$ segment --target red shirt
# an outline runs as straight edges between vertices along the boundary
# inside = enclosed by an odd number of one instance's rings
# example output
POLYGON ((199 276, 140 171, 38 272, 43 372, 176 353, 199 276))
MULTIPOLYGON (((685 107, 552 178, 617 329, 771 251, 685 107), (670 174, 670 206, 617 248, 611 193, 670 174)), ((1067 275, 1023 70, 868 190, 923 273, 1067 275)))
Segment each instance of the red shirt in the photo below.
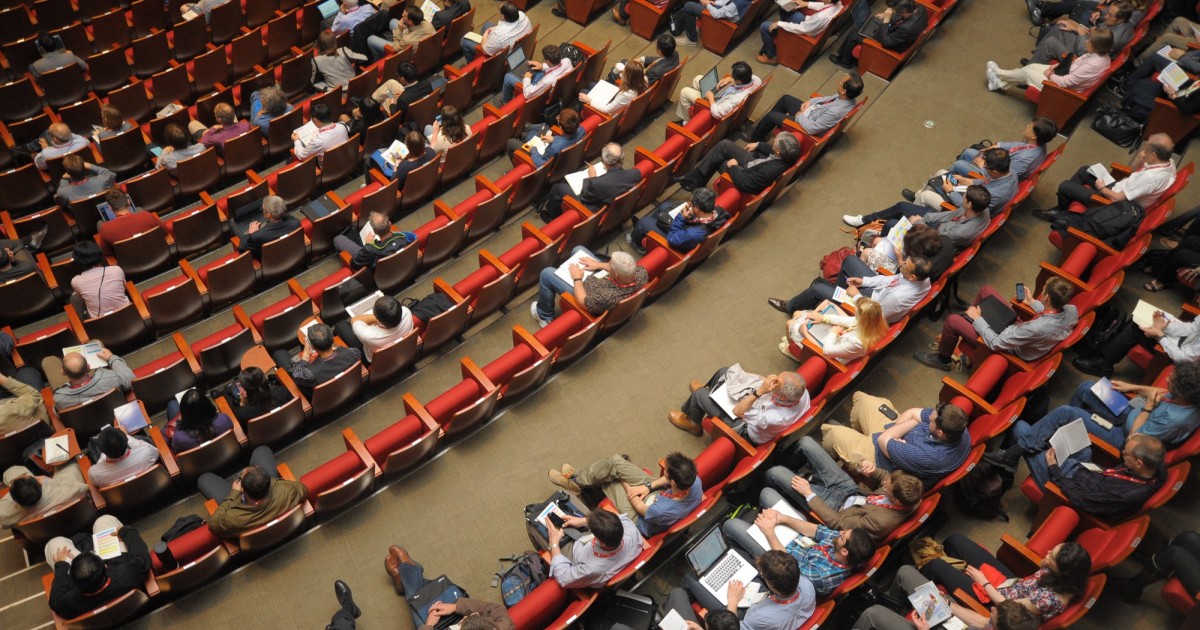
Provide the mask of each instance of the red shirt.
POLYGON ((139 211, 117 217, 112 220, 102 223, 98 231, 101 241, 101 247, 105 254, 112 254, 112 243, 130 238, 136 234, 146 232, 156 227, 164 227, 158 216, 151 212, 139 211))

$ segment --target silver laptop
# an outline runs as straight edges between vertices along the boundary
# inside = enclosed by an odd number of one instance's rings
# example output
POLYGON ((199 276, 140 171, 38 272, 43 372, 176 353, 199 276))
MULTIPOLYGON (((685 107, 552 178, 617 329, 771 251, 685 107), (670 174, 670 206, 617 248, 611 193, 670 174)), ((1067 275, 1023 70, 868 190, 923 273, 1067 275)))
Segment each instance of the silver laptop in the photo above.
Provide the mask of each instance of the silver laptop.
POLYGON ((702 95, 712 91, 715 93, 716 86, 719 80, 717 69, 714 68, 701 78, 699 85, 699 90, 702 95))
POLYGON ((727 545, 719 527, 712 530, 687 552, 686 556, 694 571, 699 577, 699 582, 715 597, 723 604, 727 604, 726 597, 728 583, 735 579, 746 585, 759 575, 753 564, 727 545))
POLYGON ((377 290, 372 294, 358 301, 346 308, 346 311, 350 317, 355 317, 372 313, 375 302, 380 298, 384 296, 383 292, 377 290))
POLYGON ((321 13, 323 19, 328 19, 334 16, 339 10, 339 4, 337 0, 326 0, 320 3, 317 8, 321 13))
POLYGON ((518 69, 523 67, 528 62, 523 47, 517 47, 510 52, 507 58, 509 68, 511 72, 518 73, 518 69))

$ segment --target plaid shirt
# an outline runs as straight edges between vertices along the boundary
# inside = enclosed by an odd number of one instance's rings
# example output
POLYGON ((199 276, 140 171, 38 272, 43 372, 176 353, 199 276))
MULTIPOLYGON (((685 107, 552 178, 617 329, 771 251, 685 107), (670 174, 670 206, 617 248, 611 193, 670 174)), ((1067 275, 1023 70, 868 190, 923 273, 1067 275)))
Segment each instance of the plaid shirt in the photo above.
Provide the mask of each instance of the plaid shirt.
POLYGON ((839 586, 851 572, 850 566, 836 562, 833 558, 835 552, 834 543, 841 532, 818 524, 814 539, 817 544, 809 547, 800 546, 801 536, 795 539, 786 547, 786 551, 797 559, 801 576, 811 582, 819 596, 826 596, 839 586))

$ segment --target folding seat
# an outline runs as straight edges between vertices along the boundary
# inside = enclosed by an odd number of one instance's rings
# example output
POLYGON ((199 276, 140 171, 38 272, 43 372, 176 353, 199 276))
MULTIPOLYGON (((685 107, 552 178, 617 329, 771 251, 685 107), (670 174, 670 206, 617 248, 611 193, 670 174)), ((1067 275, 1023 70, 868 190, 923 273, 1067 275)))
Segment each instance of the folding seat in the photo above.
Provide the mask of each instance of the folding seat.
POLYGON ((0 302, 5 304, 3 323, 16 325, 32 321, 54 312, 57 306, 57 301, 51 289, 41 274, 35 272, 19 278, 0 283, 0 302))
POLYGON ((363 365, 361 361, 357 361, 341 373, 327 380, 314 388, 311 400, 313 418, 326 418, 342 409, 360 394, 363 387, 363 365))
POLYGON ((297 49, 293 48, 297 55, 286 60, 279 64, 279 85, 289 100, 295 99, 305 93, 310 88, 311 68, 311 60, 297 49))
POLYGON ((299 42, 301 45, 305 45, 316 40, 322 29, 323 15, 318 7, 319 3, 318 0, 310 0, 303 3, 300 25, 299 42))
POLYGON ((503 307, 514 294, 518 269, 508 267, 485 249, 481 249, 479 253, 480 270, 468 276, 454 286, 455 290, 463 295, 473 296, 470 312, 469 325, 477 323, 503 307), (480 282, 484 282, 479 287, 472 286, 480 282))
POLYGON ((182 336, 172 336, 175 349, 162 357, 134 368, 133 393, 151 414, 156 414, 165 409, 168 402, 178 394, 197 385, 198 363, 177 344, 184 343, 182 336))
POLYGON ((101 126, 101 105, 99 99, 95 97, 90 97, 54 108, 58 117, 58 121, 68 125, 72 130, 90 130, 93 125, 101 126))
POLYGON ((475 10, 473 6, 468 12, 457 17, 448 25, 443 43, 442 62, 447 62, 461 55, 461 48, 460 44, 462 37, 472 30, 474 25, 475 10))
POLYGON ((704 48, 719 56, 725 56, 734 44, 749 32, 752 26, 760 23, 759 16, 765 7, 770 7, 767 3, 760 0, 754 0, 745 11, 741 20, 736 22, 726 19, 714 18, 705 11, 700 17, 698 25, 700 32, 700 42, 704 48))
POLYGON ((204 191, 215 188, 220 181, 221 173, 218 163, 218 156, 215 148, 210 148, 197 155, 177 163, 175 178, 177 185, 176 193, 179 198, 188 198, 193 197, 204 191))
POLYGON ((142 130, 135 125, 129 130, 99 140, 100 150, 104 158, 104 166, 121 176, 127 176, 134 173, 139 173, 146 169, 148 162, 147 150, 142 130))
POLYGON ((149 231, 140 233, 112 244, 113 256, 118 264, 130 279, 137 280, 154 275, 174 265, 170 237, 163 228, 155 227, 149 231))
POLYGON ((398 112, 386 119, 368 127, 365 133, 363 145, 369 151, 375 151, 371 147, 379 148, 390 146, 391 142, 396 138, 398 130, 403 122, 403 116, 398 112))
POLYGON ((433 120, 440 110, 441 91, 436 91, 411 104, 407 109, 406 120, 419 122, 433 120))
MULTIPOLYGON (((124 10, 117 8, 107 12, 93 16, 91 20, 91 30, 94 47, 98 51, 123 50, 132 40, 133 32, 124 10)), ((90 63, 89 70, 94 82, 95 76, 90 63)))
MULTIPOLYGON (((255 263, 251 251, 228 253, 206 262, 194 271, 202 283, 201 294, 206 296, 211 309, 217 309, 248 295, 253 291, 256 280, 255 263)), ((181 260, 179 264, 187 270, 192 266, 186 260, 181 260)))
POLYGON ((950 486, 956 483, 968 474, 977 464, 982 458, 983 453, 987 447, 985 443, 973 447, 964 463, 957 469, 939 481, 932 487, 926 490, 924 496, 929 496, 941 492, 950 486))
POLYGON ((519 112, 515 109, 506 113, 500 111, 489 104, 484 104, 484 116, 494 116, 495 120, 489 123, 483 130, 479 156, 480 162, 489 160, 502 152, 505 148, 508 140, 516 135, 516 124, 519 112))
MULTIPOLYGON (((567 175, 581 170, 585 150, 589 144, 586 138, 560 152, 552 161, 547 181, 548 185, 562 181, 567 175)), ((531 158, 528 153, 522 149, 517 151, 514 155, 514 166, 518 166, 522 163, 527 165, 531 170, 535 168, 531 158)))
POLYGON ((242 5, 238 2, 230 2, 216 6, 212 9, 209 22, 209 26, 211 34, 211 41, 218 46, 224 45, 241 33, 243 21, 242 5))
POLYGON ((127 396, 118 389, 114 388, 103 394, 77 405, 61 409, 52 409, 51 417, 57 427, 73 430, 78 439, 86 441, 101 431, 103 427, 112 425, 114 415, 114 410, 127 402, 127 396))
POLYGON ((602 212, 602 217, 598 227, 598 236, 602 237, 606 235, 620 230, 633 214, 641 192, 641 183, 615 198, 602 212))
POLYGON ((136 0, 130 4, 134 37, 142 37, 150 34, 155 30, 165 31, 171 29, 170 17, 163 8, 163 3, 157 0, 136 0))
POLYGON ((37 34, 37 28, 31 15, 23 4, 0 9, 0 41, 9 42, 31 37, 37 34))
POLYGON ((167 280, 139 290, 141 297, 145 304, 155 328, 160 334, 169 331, 174 330, 186 324, 201 318, 206 314, 205 304, 200 290, 200 283, 198 277, 182 273, 167 280))
POLYGON ((124 354, 139 347, 154 338, 154 332, 149 321, 149 314, 143 305, 131 300, 130 304, 111 312, 89 319, 82 319, 71 305, 65 306, 68 319, 76 329, 76 333, 80 338, 101 340, 107 348, 118 354, 124 354))
POLYGON ((1144 537, 1150 525, 1150 516, 1144 515, 1126 522, 1114 529, 1093 527, 1072 536, 1078 530, 1080 515, 1068 506, 1059 506, 1053 510, 1030 537, 1027 543, 1021 543, 1009 534, 1003 534, 996 557, 1017 575, 1027 575, 1039 570, 1041 561, 1059 544, 1071 539, 1080 544, 1087 550, 1092 559, 1092 574, 1101 573, 1125 560, 1133 552, 1144 537))
MULTIPOLYGON (((480 203, 470 214, 466 238, 468 242, 472 242, 499 229, 508 214, 510 197, 507 193, 498 192, 490 198, 480 203)), ((441 208, 449 210, 440 200, 435 200, 435 208, 441 208)), ((477 177, 477 188, 481 185, 477 177)))
POLYGON ((879 546, 871 559, 863 565, 859 567, 829 594, 819 599, 824 603, 837 601, 863 584, 874 575, 886 560, 891 550, 890 546, 879 546))
MULTIPOLYGON (((139 78, 146 78, 167 69, 170 64, 172 51, 165 32, 159 32, 134 39, 130 44, 133 57, 133 66, 134 74, 139 78)), ((176 42, 179 42, 179 34, 176 30, 176 42)))
MULTIPOLYGON (((775 30, 775 41, 778 51, 778 60, 779 64, 798 72, 802 71, 814 53, 822 49, 832 34, 838 32, 848 13, 849 4, 844 6, 823 31, 815 35, 795 33, 781 29, 775 30)), ((805 14, 810 15, 814 12, 806 8, 801 10, 805 14)))
POLYGON ((349 113, 349 111, 343 112, 343 94, 344 90, 339 86, 322 94, 318 94, 310 98, 306 110, 306 114, 311 111, 311 107, 321 102, 330 108, 331 113, 334 118, 338 117, 342 113, 349 113))
POLYGON ((296 45, 299 32, 296 10, 292 10, 272 19, 266 23, 267 32, 266 39, 266 57, 269 63, 273 63, 281 59, 289 53, 292 47, 296 45))
POLYGON ((147 123, 143 128, 148 134, 154 143, 165 146, 167 143, 165 137, 165 129, 169 124, 174 124, 186 129, 187 125, 190 120, 190 114, 185 107, 163 117, 157 117, 147 123))
POLYGON ((452 307, 436 316, 427 322, 423 322, 421 342, 424 351, 429 351, 437 348, 458 336, 466 327, 468 322, 470 301, 460 295, 440 278, 434 278, 434 291, 440 293, 451 299, 455 303, 452 307))
POLYGON ((481 139, 479 135, 472 135, 466 139, 449 147, 446 152, 440 175, 440 186, 448 187, 473 170, 479 159, 481 139))
POLYGON ((267 149, 268 155, 272 160, 288 154, 294 146, 290 136, 295 130, 304 124, 304 113, 302 109, 296 108, 291 111, 271 119, 268 132, 268 144, 267 149))
MULTIPOLYGON (((507 61, 507 54, 499 54, 485 58, 480 64, 472 98, 475 102, 491 96, 499 86, 503 77, 508 70, 507 61)), ((535 23, 535 32, 538 27, 535 23)), ((485 105, 485 113, 488 111, 485 105)), ((447 75, 448 79, 453 78, 447 75)))
POLYGON ((326 151, 320 162, 320 176, 319 185, 326 188, 332 188, 338 183, 347 178, 360 174, 363 163, 361 153, 360 139, 357 135, 340 144, 326 151))
POLYGON ((40 56, 36 46, 36 36, 25 39, 7 42, 0 44, 0 51, 7 62, 7 67, 10 79, 19 77, 30 64, 37 60, 40 56))
POLYGON ((461 364, 463 380, 452 388, 423 405, 410 395, 404 397, 405 408, 408 413, 424 416, 441 426, 447 439, 464 434, 488 419, 494 410, 499 396, 499 390, 469 358, 463 358, 461 364))
POLYGON ((63 158, 67 155, 74 154, 78 155, 87 162, 96 163, 102 163, 102 159, 93 145, 89 144, 88 145, 70 153, 64 155, 46 159, 46 168, 43 175, 52 182, 60 180, 65 174, 65 169, 62 164, 63 158))
POLYGON ((1020 398, 997 411, 990 413, 984 413, 972 419, 969 426, 972 446, 988 442, 1006 432, 1018 418, 1024 409, 1026 401, 1024 398, 1020 398))
MULTIPOLYGON (((294 397, 285 403, 259 416, 246 421, 244 431, 252 448, 261 445, 274 445, 280 443, 292 435, 303 426, 306 418, 303 399, 299 397, 294 397)), ((218 408, 229 416, 234 417, 233 411, 222 397, 217 402, 218 408)))
POLYGON ((680 253, 671 248, 660 234, 652 232, 645 241, 649 246, 649 253, 640 260, 639 264, 650 271, 650 260, 660 260, 660 269, 652 276, 658 279, 648 297, 654 298, 670 289, 681 277, 688 268, 692 252, 680 253))
POLYGON ((10 431, 0 432, 0 466, 8 467, 18 465, 24 465, 25 459, 23 454, 25 449, 34 443, 52 435, 52 428, 45 422, 36 421, 24 427, 10 431))
MULTIPOLYGON (((161 503, 162 499, 174 493, 175 488, 171 470, 178 476, 178 470, 165 441, 159 444, 160 461, 148 469, 111 485, 96 488, 105 503, 99 508, 118 514, 134 514, 146 511, 148 507, 161 503)), ((156 430, 151 432, 161 441, 161 433, 156 430)))
POLYGON ((76 18, 74 8, 70 0, 36 0, 30 4, 30 8, 37 17, 39 29, 48 31, 68 25, 76 18))
POLYGON ((363 446, 356 440, 357 451, 346 434, 347 430, 342 434, 347 444, 347 451, 300 477, 299 481, 306 487, 309 501, 313 506, 314 513, 319 515, 331 513, 340 510, 365 495, 372 489, 375 479, 381 472, 363 446))
MULTIPOLYGON (((317 156, 311 156, 304 160, 292 163, 269 174, 266 179, 272 191, 283 199, 290 209, 311 198, 318 184, 317 161, 317 156)), ((252 171, 247 174, 251 183, 257 183, 263 179, 252 171)))
POLYGON ((151 561, 155 581, 163 593, 177 593, 186 591, 208 583, 219 573, 230 560, 230 552, 220 539, 216 537, 208 527, 199 527, 166 543, 175 567, 168 570, 158 555, 151 551, 151 561))
POLYGON ((56 122, 51 118, 52 110, 43 107, 38 113, 22 120, 10 122, 6 125, 7 137, 3 138, 6 144, 11 137, 13 144, 26 144, 36 141, 52 122, 56 122))
MULTIPOLYGON (((553 579, 548 579, 535 588, 507 611, 514 625, 517 630, 537 630, 556 627, 555 621, 560 618, 577 591, 569 591, 561 586, 553 579)), ((596 596, 595 591, 592 596, 596 596)))
POLYGON ((88 29, 82 21, 71 21, 65 26, 48 31, 50 35, 57 37, 62 41, 66 49, 80 58, 85 58, 94 52, 93 44, 88 32, 88 29))
POLYGON ((453 256, 462 249, 465 242, 467 223, 463 218, 451 214, 447 216, 448 222, 430 232, 424 242, 421 251, 421 264, 423 268, 428 268, 453 256))
POLYGON ((10 212, 20 214, 23 210, 27 211, 43 207, 51 203, 51 196, 43 181, 41 172, 33 163, 0 173, 0 207, 10 212))
POLYGON ((441 175, 440 170, 441 166, 439 160, 435 159, 409 172, 406 179, 400 195, 399 203, 402 216, 406 214, 413 208, 426 202, 436 189, 441 175))
POLYGON ((197 90, 198 97, 194 105, 194 118, 206 126, 213 126, 216 122, 214 110, 218 104, 225 103, 238 110, 231 87, 217 87, 216 90, 200 96, 203 92, 197 90))
POLYGON ((288 283, 291 295, 248 316, 240 304, 233 308, 235 317, 242 326, 252 328, 258 332, 266 349, 271 352, 281 349, 287 349, 298 346, 297 331, 301 325, 316 314, 312 301, 298 284, 293 281, 288 283))
MULTIPOLYGON (((577 246, 588 246, 594 241, 598 232, 600 222, 605 215, 601 212, 593 212, 584 207, 575 199, 571 197, 566 197, 563 204, 563 214, 559 216, 556 222, 570 222, 574 224, 567 230, 567 238, 561 254, 565 259, 577 246)), ((551 225, 547 223, 546 232, 551 233, 551 225)))
POLYGON ((359 74, 352 78, 348 83, 346 91, 347 98, 355 100, 356 102, 371 95, 379 85, 379 76, 374 64, 359 74))
MULTIPOLYGON (((223 48, 214 48, 196 56, 191 62, 190 71, 193 82, 193 90, 195 94, 206 94, 213 90, 218 84, 227 85, 231 77, 231 68, 223 48)), ((205 120, 200 121, 208 124, 205 120)))
POLYGON ((373 279, 378 289, 386 294, 392 294, 397 293, 406 287, 411 279, 415 276, 420 267, 419 247, 414 243, 397 252, 378 260, 373 273, 373 279))
POLYGON ((177 340, 177 345, 181 344, 189 350, 199 366, 205 382, 210 386, 226 381, 239 372, 242 356, 251 348, 261 342, 257 332, 251 327, 247 327, 236 321, 232 324, 204 337, 190 342, 177 340))
POLYGON ((223 472, 229 470, 242 459, 242 450, 247 441, 236 417, 230 416, 232 428, 210 439, 191 449, 175 453, 174 457, 182 476, 190 482, 205 472, 223 472))
POLYGON ((256 2, 247 2, 245 8, 246 12, 245 17, 245 25, 251 29, 255 29, 275 17, 275 12, 279 7, 279 0, 260 0, 256 2))
MULTIPOLYGON (((1063 611, 1040 624, 1038 630, 1057 630, 1071 626, 1085 615, 1095 603, 1103 590, 1107 577, 1103 574, 1096 574, 1089 578, 1082 593, 1076 596, 1068 603, 1063 611)), ((976 601, 972 595, 965 592, 960 589, 956 589, 953 594, 958 601, 975 612, 981 614, 989 614, 990 610, 976 601)))
POLYGON ((40 366, 42 360, 48 356, 61 356, 61 348, 82 343, 66 320, 45 327, 20 334, 12 333, 16 342, 15 351, 21 358, 25 365, 40 366))
POLYGON ((244 133, 225 141, 221 169, 222 176, 226 178, 240 177, 244 171, 257 168, 261 165, 265 157, 265 149, 259 128, 253 127, 244 133))
MULTIPOLYGON (((599 156, 604 146, 617 138, 618 126, 631 114, 626 110, 615 117, 611 117, 598 113, 594 114, 600 117, 601 121, 587 136, 582 143, 586 145, 584 152, 584 159, 589 162, 599 156)), ((642 110, 641 115, 646 114, 642 110)), ((642 96, 650 94, 648 92, 642 96)), ((643 105, 647 102, 643 100, 643 105)))
POLYGON ((290 276, 307 265, 307 241, 301 228, 285 236, 264 244, 261 248, 260 258, 256 267, 260 284, 267 285, 273 284, 286 277, 290 276))
POLYGON ((441 65, 443 45, 445 38, 446 29, 443 27, 417 43, 415 53, 413 57, 413 62, 421 76, 425 76, 433 72, 441 65))
POLYGON ((513 328, 513 349, 505 353, 482 368, 484 375, 501 389, 500 401, 508 401, 538 386, 546 379, 553 364, 553 353, 524 328, 516 324, 513 328))
POLYGON ((148 91, 144 82, 138 79, 130 78, 121 80, 124 87, 113 88, 107 95, 107 102, 120 110, 126 118, 140 122, 146 122, 150 117, 154 109, 152 97, 148 91))
POLYGON ((69 536, 89 527, 99 515, 90 495, 85 494, 54 511, 42 516, 22 521, 12 527, 14 536, 30 556, 39 557, 45 544, 56 536, 69 536))
MULTIPOLYGON (((443 431, 427 414, 420 415, 409 413, 370 438, 360 443, 385 474, 391 475, 410 468, 432 454, 436 448, 443 431)), ((347 439, 353 443, 359 443, 358 437, 348 428, 347 439)), ((405 399, 412 399, 411 394, 404 394, 405 399)))

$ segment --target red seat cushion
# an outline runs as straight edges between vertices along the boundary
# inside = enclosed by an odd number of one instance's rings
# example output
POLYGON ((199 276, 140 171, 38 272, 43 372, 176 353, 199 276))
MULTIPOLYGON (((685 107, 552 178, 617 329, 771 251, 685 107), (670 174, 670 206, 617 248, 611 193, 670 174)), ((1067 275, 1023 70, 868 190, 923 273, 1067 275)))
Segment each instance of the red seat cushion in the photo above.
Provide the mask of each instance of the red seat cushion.
POLYGON ((828 365, 823 359, 814 356, 805 361, 796 371, 805 381, 806 389, 811 396, 816 396, 821 390, 825 382, 827 373, 828 365))
POLYGON ((556 580, 548 579, 523 598, 506 612, 518 630, 528 630, 547 627, 550 621, 554 620, 567 605, 568 591, 560 586, 556 580))
POLYGON ((477 400, 483 393, 478 383, 473 380, 464 380, 428 402, 424 407, 439 425, 444 425, 450 420, 453 414, 466 407, 477 400))
POLYGON ((1080 517, 1074 510, 1066 506, 1057 506, 1038 528, 1032 537, 1028 541, 1026 545, 1028 547, 1040 556, 1046 556, 1055 546, 1067 540, 1079 523, 1080 517))
POLYGON ((585 321, 578 312, 572 310, 564 313, 557 317, 548 325, 535 333, 534 337, 548 349, 555 350, 561 347, 567 339, 585 327, 585 321))
POLYGON ((300 303, 300 298, 294 295, 292 295, 251 315, 251 320, 256 330, 261 333, 264 328, 264 323, 267 318, 278 314, 300 303))
POLYGON ((173 278, 141 292, 142 296, 145 298, 153 297, 171 290, 188 284, 191 281, 189 276, 184 275, 173 278))
POLYGON ((542 227, 542 232, 553 239, 569 234, 574 227, 585 219, 580 213, 573 210, 565 210, 557 217, 542 227))
POLYGON ((409 444, 425 433, 424 424, 415 416, 410 414, 399 420, 365 441, 364 444, 373 459, 381 465, 386 461, 389 454, 396 451, 409 444))
POLYGON ((156 373, 173 365, 184 357, 180 352, 174 352, 155 360, 133 369, 133 372, 136 377, 141 378, 156 373))
MULTIPOLYGON (((202 526, 168 542, 168 548, 179 565, 183 565, 200 557, 222 543, 207 526, 202 526)), ((162 573, 163 566, 157 555, 152 553, 152 564, 155 571, 162 573)))
POLYGON ((665 161, 669 161, 674 159, 683 153, 690 145, 687 138, 680 134, 669 136, 658 148, 653 151, 653 154, 665 161))
POLYGON ((432 232, 446 225, 450 221, 443 215, 437 215, 431 220, 414 229, 414 234, 416 235, 418 244, 423 247, 432 232))
POLYGON ((730 440, 723 439, 712 441, 695 459, 697 474, 702 480, 703 487, 707 489, 717 486, 728 477, 735 463, 735 450, 734 445, 730 440))
POLYGON ((190 344, 194 352, 197 354, 208 348, 219 344, 245 330, 240 324, 235 323, 227 327, 205 337, 190 344))
POLYGON ((496 268, 490 265, 485 265, 465 277, 457 283, 453 285, 453 289, 465 298, 469 300, 476 298, 482 287, 498 278, 499 274, 496 268))
POLYGON ((660 277, 670 261, 667 250, 663 248, 654 248, 641 258, 637 263, 647 270, 648 276, 652 279, 660 277))
POLYGON ((305 288, 305 292, 318 308, 322 306, 322 301, 325 290, 340 283, 351 275, 351 269, 343 267, 337 271, 313 284, 305 288))
POLYGON ((534 361, 536 356, 530 347, 523 344, 515 347, 481 368, 484 374, 495 384, 499 385, 508 383, 514 375, 530 366, 534 361))
POLYGON ((307 218, 301 218, 301 226, 305 236, 311 240, 313 235, 313 229, 314 229, 312 221, 307 218))
POLYGON ((1165 582, 1161 594, 1164 600, 1175 610, 1180 613, 1185 614, 1189 611, 1196 605, 1196 594, 1189 593, 1178 577, 1172 577, 1165 582))
POLYGON ((38 340, 45 337, 55 334, 65 329, 69 328, 69 322, 64 322, 52 325, 42 329, 27 333, 19 337, 16 341, 17 344, 23 344, 38 340))
POLYGON ((510 268, 514 268, 523 265, 529 258, 543 249, 544 244, 539 240, 531 236, 526 238, 500 255, 498 259, 510 268))
POLYGON ((507 190, 516 185, 519 180, 536 171, 531 166, 525 163, 522 163, 515 166, 494 182, 497 187, 501 190, 507 190))
POLYGON ((1030 86, 1026 88, 1024 95, 1027 100, 1034 103, 1038 103, 1040 98, 1041 90, 1030 86))
POLYGON ((307 488, 310 499, 327 490, 339 485, 364 469, 364 465, 361 458, 353 451, 347 451, 300 477, 299 481, 307 488))
POLYGON ((748 201, 754 196, 744 194, 734 187, 730 187, 721 193, 715 201, 715 205, 723 209, 728 213, 733 214, 742 209, 747 201, 748 201))
POLYGON ((229 263, 242 254, 235 251, 220 257, 197 269, 197 273, 204 283, 208 285, 208 275, 211 270, 229 263))

